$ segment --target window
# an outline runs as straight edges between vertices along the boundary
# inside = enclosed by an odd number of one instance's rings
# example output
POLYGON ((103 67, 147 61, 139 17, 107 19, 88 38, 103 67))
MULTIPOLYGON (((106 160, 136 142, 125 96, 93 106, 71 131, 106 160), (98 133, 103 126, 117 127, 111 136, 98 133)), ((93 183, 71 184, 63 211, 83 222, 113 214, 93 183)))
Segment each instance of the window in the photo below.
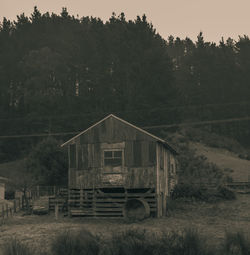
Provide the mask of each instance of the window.
POLYGON ((104 151, 104 166, 110 166, 114 167, 118 166, 122 166, 122 150, 108 150, 104 151))

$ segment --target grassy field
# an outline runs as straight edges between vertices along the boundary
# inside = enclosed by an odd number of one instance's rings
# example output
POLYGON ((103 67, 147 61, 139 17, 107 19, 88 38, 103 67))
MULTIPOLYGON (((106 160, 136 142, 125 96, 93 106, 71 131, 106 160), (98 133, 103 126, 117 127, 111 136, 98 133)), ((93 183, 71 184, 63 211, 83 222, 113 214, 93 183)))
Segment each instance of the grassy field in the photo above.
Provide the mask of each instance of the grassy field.
POLYGON ((163 231, 181 231, 188 228, 196 228, 202 237, 206 237, 209 243, 215 246, 219 246, 223 239, 226 231, 235 232, 239 230, 247 234, 250 229, 250 194, 238 194, 236 200, 232 201, 220 202, 211 204, 205 203, 199 203, 195 202, 191 203, 178 202, 173 210, 168 217, 160 219, 154 219, 150 218, 141 222, 133 223, 128 223, 121 219, 110 220, 106 219, 95 219, 73 218, 61 217, 56 221, 53 215, 38 216, 32 215, 28 216, 24 216, 20 213, 5 221, 0 227, 0 247, 8 240, 14 237, 26 244, 40 251, 46 252, 49 248, 56 235, 66 230, 78 230, 84 228, 95 234, 101 235, 103 237, 108 237, 113 233, 119 232, 131 228, 136 228, 145 229, 152 233, 159 233, 163 231))
POLYGON ((233 179, 233 181, 238 182, 246 182, 250 181, 250 175, 249 171, 250 167, 250 160, 247 160, 239 158, 238 155, 225 149, 217 148, 213 148, 200 143, 190 143, 191 148, 195 149, 198 154, 203 155, 207 158, 208 161, 215 164, 222 169, 231 169, 232 171, 230 174, 233 179))

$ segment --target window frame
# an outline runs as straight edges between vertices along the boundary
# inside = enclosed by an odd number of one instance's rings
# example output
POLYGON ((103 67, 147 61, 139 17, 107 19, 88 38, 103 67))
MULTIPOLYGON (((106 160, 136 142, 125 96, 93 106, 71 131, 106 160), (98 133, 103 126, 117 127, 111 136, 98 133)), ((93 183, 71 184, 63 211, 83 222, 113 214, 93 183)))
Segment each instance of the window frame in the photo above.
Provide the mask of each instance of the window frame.
MULTIPOLYGON (((113 152, 118 151, 121 151, 121 158, 122 160, 121 169, 123 172, 124 164, 124 149, 122 148, 105 148, 104 150, 103 148, 102 157, 102 163, 103 171, 106 175, 106 173, 109 174, 111 174, 111 172, 107 172, 104 171, 105 165, 106 167, 105 162, 105 152, 109 152, 109 151, 113 152)), ((114 158, 113 155, 113 153, 112 154, 112 158, 114 158)))

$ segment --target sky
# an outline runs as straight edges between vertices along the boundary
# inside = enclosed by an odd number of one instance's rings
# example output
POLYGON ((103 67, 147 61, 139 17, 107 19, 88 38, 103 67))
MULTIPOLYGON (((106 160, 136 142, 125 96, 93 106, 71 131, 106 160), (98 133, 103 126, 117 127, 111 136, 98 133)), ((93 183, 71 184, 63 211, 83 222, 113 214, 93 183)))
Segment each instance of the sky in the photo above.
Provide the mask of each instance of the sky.
POLYGON ((47 12, 60 14, 62 7, 67 7, 68 11, 71 15, 82 17, 83 16, 90 16, 99 17, 105 21, 109 19, 113 11, 117 14, 124 12, 127 19, 134 19, 139 15, 146 14, 148 21, 152 23, 157 32, 166 39, 171 35, 183 39, 186 37, 196 40, 198 34, 201 30, 206 41, 214 42, 218 43, 223 36, 225 40, 229 37, 237 40, 239 35, 250 35, 250 17, 249 13, 250 7, 250 0, 158 0, 0 0, 0 21, 5 17, 11 20, 15 20, 17 15, 24 12, 28 17, 32 12, 35 5, 42 13, 47 12))

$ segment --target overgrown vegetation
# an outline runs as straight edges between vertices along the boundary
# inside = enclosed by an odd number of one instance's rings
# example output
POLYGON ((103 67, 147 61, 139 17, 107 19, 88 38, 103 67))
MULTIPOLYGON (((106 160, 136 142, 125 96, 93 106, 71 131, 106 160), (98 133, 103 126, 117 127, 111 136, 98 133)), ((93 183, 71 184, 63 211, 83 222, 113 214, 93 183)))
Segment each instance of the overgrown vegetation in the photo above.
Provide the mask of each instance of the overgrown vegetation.
POLYGON ((67 185, 67 154, 65 150, 60 147, 61 142, 51 137, 48 137, 36 145, 29 154, 26 161, 26 165, 28 172, 32 174, 33 178, 37 181, 38 184, 43 185, 67 185))
POLYGON ((153 252, 157 247, 154 239, 152 238, 149 243, 148 239, 147 234, 145 230, 135 229, 129 229, 125 231, 120 233, 113 233, 111 239, 106 242, 105 250, 104 254, 107 255, 144 255, 153 254, 153 252))
POLYGON ((34 255, 33 251, 26 245, 22 242, 14 238, 12 238, 4 245, 3 249, 3 253, 0 254, 7 255, 34 255))
POLYGON ((100 250, 99 243, 97 237, 93 236, 89 231, 82 229, 84 230, 78 231, 80 232, 67 231, 58 235, 54 240, 51 247, 51 253, 54 255, 98 255, 99 253, 99 248, 100 250))
POLYGON ((221 254, 226 255, 249 255, 250 253, 250 239, 245 235, 241 232, 239 231, 235 233, 226 232, 224 243, 222 245, 221 254))
MULTIPOLYGON (((178 169, 179 169, 178 175, 179 183, 172 192, 171 196, 172 200, 180 199, 201 201, 214 202, 221 200, 231 200, 236 198, 235 193, 224 185, 232 180, 229 169, 221 169, 214 164, 207 161, 206 157, 202 155, 198 155, 194 149, 189 146, 190 141, 194 141, 204 142, 202 137, 209 137, 204 139, 209 139, 210 135, 202 131, 194 129, 182 129, 175 133, 163 133, 168 141, 174 145, 179 153, 178 159, 179 165, 178 169)), ((240 146, 236 141, 235 146, 240 146)), ((230 146, 229 142, 226 146, 230 146)), ((217 136, 215 137, 219 140, 217 136)))
POLYGON ((216 202, 222 200, 232 200, 236 198, 235 193, 231 190, 226 187, 222 186, 214 187, 206 187, 206 185, 203 186, 185 183, 184 184, 180 184, 176 185, 172 193, 171 194, 171 198, 174 200, 178 199, 183 198, 187 200, 192 200, 210 202, 216 202))
POLYGON ((178 173, 179 183, 183 183, 187 185, 186 186, 190 185, 194 186, 193 189, 194 193, 196 188, 197 190, 197 185, 203 184, 214 184, 218 186, 229 180, 230 178, 227 172, 221 169, 214 164, 207 161, 206 157, 202 155, 197 155, 196 151, 189 146, 190 139, 181 132, 177 132, 175 133, 162 133, 166 138, 166 140, 173 144, 179 153, 178 160, 179 165, 178 168, 179 172, 178 173))
MULTIPOLYGON (((205 237, 200 234, 196 229, 185 229, 181 232, 168 232, 154 233, 138 228, 131 228, 120 232, 115 232, 109 237, 94 236, 89 232, 85 230, 77 231, 76 232, 72 231, 59 234, 52 242, 51 246, 47 254, 56 255, 140 255, 208 255, 212 254, 219 255, 250 255, 250 240, 246 235, 241 232, 231 233, 226 233, 223 241, 219 246, 209 245, 205 237)), ((40 254, 39 251, 33 251, 19 241, 13 239, 6 244, 3 250, 3 255, 21 255, 40 254)))

